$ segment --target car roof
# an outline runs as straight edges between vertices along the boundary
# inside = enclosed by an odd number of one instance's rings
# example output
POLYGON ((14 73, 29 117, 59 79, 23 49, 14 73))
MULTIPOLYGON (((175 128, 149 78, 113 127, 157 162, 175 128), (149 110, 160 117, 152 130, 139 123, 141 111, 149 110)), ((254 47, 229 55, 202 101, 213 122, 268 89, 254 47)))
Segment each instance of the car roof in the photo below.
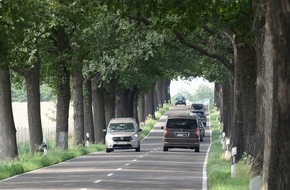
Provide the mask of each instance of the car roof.
POLYGON ((169 114, 168 119, 197 119, 198 117, 198 115, 197 114, 188 112, 187 114, 178 114, 170 115, 169 114))
POLYGON ((133 118, 112 118, 110 122, 111 123, 131 123, 135 122, 135 119, 133 118))

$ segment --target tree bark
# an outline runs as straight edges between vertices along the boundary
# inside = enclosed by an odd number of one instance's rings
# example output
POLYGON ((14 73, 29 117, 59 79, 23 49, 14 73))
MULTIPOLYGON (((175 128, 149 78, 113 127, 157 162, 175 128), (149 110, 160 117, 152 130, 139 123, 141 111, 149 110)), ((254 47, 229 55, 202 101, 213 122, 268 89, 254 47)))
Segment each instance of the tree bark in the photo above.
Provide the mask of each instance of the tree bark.
MULTIPOLYGON (((56 147, 60 149, 67 149, 68 147, 68 122, 69 116, 70 92, 70 72, 68 66, 68 60, 60 60, 57 64, 57 73, 58 85, 57 89, 56 122, 56 147)), ((59 56, 62 56, 69 48, 68 42, 66 38, 67 38, 64 28, 59 28, 56 32, 56 45, 59 56)))
POLYGON ((117 81, 114 79, 112 79, 109 84, 108 88, 103 92, 105 92, 104 101, 105 111, 105 115, 106 125, 108 125, 111 119, 115 117, 115 111, 116 93, 116 85, 117 81))
POLYGON ((36 61, 33 68, 32 68, 24 74, 26 84, 27 92, 27 100, 28 122, 29 126, 30 142, 31 152, 33 153, 39 151, 39 149, 43 141, 43 135, 41 119, 40 92, 40 63, 36 61))
POLYGON ((269 38, 265 36, 265 18, 264 11, 261 11, 263 0, 253 0, 253 7, 254 19, 253 30, 255 38, 255 47, 257 54, 257 85, 256 90, 257 94, 256 119, 255 149, 254 156, 255 163, 252 168, 252 170, 256 175, 260 175, 262 172, 263 164, 264 142, 264 128, 271 123, 269 113, 272 113, 272 107, 273 103, 271 103, 273 96, 271 94, 269 90, 274 88, 269 85, 272 85, 272 69, 266 68, 270 66, 268 63, 266 66, 266 59, 270 59, 271 53, 271 46, 269 38))
POLYGON ((74 113, 73 117, 74 121, 74 138, 75 142, 77 145, 85 143, 84 142, 84 108, 83 85, 83 79, 82 70, 79 68, 75 68, 75 69, 73 72, 73 97, 74 95, 73 101, 74 113))
POLYGON ((269 30, 273 49, 272 48, 273 82, 273 101, 278 100, 273 106, 273 125, 269 128, 265 130, 265 134, 269 135, 270 139, 268 143, 265 145, 266 151, 264 155, 264 161, 263 165, 264 171, 263 175, 264 183, 264 189, 289 189, 290 185, 290 165, 289 161, 290 157, 290 130, 289 126, 290 120, 290 91, 289 93, 290 85, 290 31, 290 2, 287 0, 273 1, 275 0, 266 0, 266 30, 269 30))
POLYGON ((99 143, 104 142, 105 133, 103 131, 106 127, 105 115, 104 98, 103 89, 102 89, 98 87, 99 83, 99 78, 100 77, 96 76, 92 79, 92 93, 93 111, 94 131, 94 135, 95 143, 99 143))
POLYGON ((147 120, 147 116, 148 117, 154 118, 154 111, 155 113, 154 104, 154 85, 153 88, 150 89, 145 95, 145 117, 147 120))
POLYGON ((139 123, 145 122, 145 100, 144 95, 139 95, 138 100, 138 104, 137 108, 138 116, 139 125, 141 124, 139 123))
POLYGON ((135 104, 137 92, 137 88, 136 86, 132 88, 134 89, 127 89, 122 93, 119 95, 117 95, 116 108, 115 113, 116 111, 116 117, 134 117, 134 107, 136 103, 135 104))
POLYGON ((89 135, 89 140, 92 144, 93 143, 95 142, 94 135, 94 130, 93 117, 92 100, 92 94, 91 79, 87 79, 86 81, 85 79, 84 86, 85 91, 84 96, 84 137, 85 139, 87 132, 89 135))
POLYGON ((157 97, 157 102, 158 108, 162 108, 163 106, 163 82, 164 81, 160 80, 158 81, 157 81, 155 85, 155 89, 157 97))
POLYGON ((13 114, 12 110, 11 93, 11 89, 10 78, 9 69, 7 66, 3 66, 5 67, 0 68, 0 158, 3 159, 12 159, 17 157, 18 155, 17 145, 16 138, 16 130, 14 122, 13 114))

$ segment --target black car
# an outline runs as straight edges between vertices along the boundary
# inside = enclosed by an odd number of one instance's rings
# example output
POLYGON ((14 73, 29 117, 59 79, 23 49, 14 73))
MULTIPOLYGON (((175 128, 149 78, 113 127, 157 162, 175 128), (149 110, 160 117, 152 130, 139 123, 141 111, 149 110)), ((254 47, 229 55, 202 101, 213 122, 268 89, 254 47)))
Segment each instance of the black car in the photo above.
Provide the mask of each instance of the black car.
POLYGON ((177 98, 176 96, 175 105, 175 106, 178 105, 186 105, 186 100, 184 96, 178 96, 177 98))
POLYGON ((204 111, 200 110, 192 110, 191 112, 195 114, 197 114, 198 118, 203 122, 204 127, 206 127, 206 121, 207 119, 204 111))

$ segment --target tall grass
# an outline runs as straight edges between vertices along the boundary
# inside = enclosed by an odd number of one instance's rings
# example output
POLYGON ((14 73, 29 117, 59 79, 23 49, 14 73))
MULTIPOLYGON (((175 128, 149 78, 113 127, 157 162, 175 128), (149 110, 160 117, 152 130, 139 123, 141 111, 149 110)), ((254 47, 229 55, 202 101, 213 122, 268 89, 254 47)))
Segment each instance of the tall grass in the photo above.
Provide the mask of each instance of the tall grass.
POLYGON ((207 166, 208 181, 208 185, 210 190, 244 190, 249 189, 249 183, 251 175, 250 174, 250 167, 246 157, 237 163, 237 177, 233 178, 231 176, 231 159, 225 159, 224 155, 225 151, 222 150, 222 146, 220 140, 220 129, 221 127, 219 121, 219 115, 217 111, 212 106, 211 110, 210 119, 212 134, 212 139, 213 141, 211 145, 211 152, 210 150, 207 166))

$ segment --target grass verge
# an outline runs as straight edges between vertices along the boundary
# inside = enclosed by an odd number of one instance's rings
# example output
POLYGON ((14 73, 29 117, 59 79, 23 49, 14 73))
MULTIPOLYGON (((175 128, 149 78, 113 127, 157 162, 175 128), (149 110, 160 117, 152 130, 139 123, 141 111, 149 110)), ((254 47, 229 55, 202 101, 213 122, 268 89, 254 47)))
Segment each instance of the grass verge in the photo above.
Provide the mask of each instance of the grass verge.
POLYGON ((222 150, 222 146, 220 140, 220 124, 218 119, 219 115, 215 108, 211 108, 210 122, 211 126, 212 134, 212 142, 207 164, 208 186, 210 190, 244 190, 249 189, 249 183, 251 175, 250 172, 250 166, 248 161, 246 157, 237 163, 237 177, 232 179, 231 174, 231 160, 226 158, 224 155, 225 151, 222 150))

